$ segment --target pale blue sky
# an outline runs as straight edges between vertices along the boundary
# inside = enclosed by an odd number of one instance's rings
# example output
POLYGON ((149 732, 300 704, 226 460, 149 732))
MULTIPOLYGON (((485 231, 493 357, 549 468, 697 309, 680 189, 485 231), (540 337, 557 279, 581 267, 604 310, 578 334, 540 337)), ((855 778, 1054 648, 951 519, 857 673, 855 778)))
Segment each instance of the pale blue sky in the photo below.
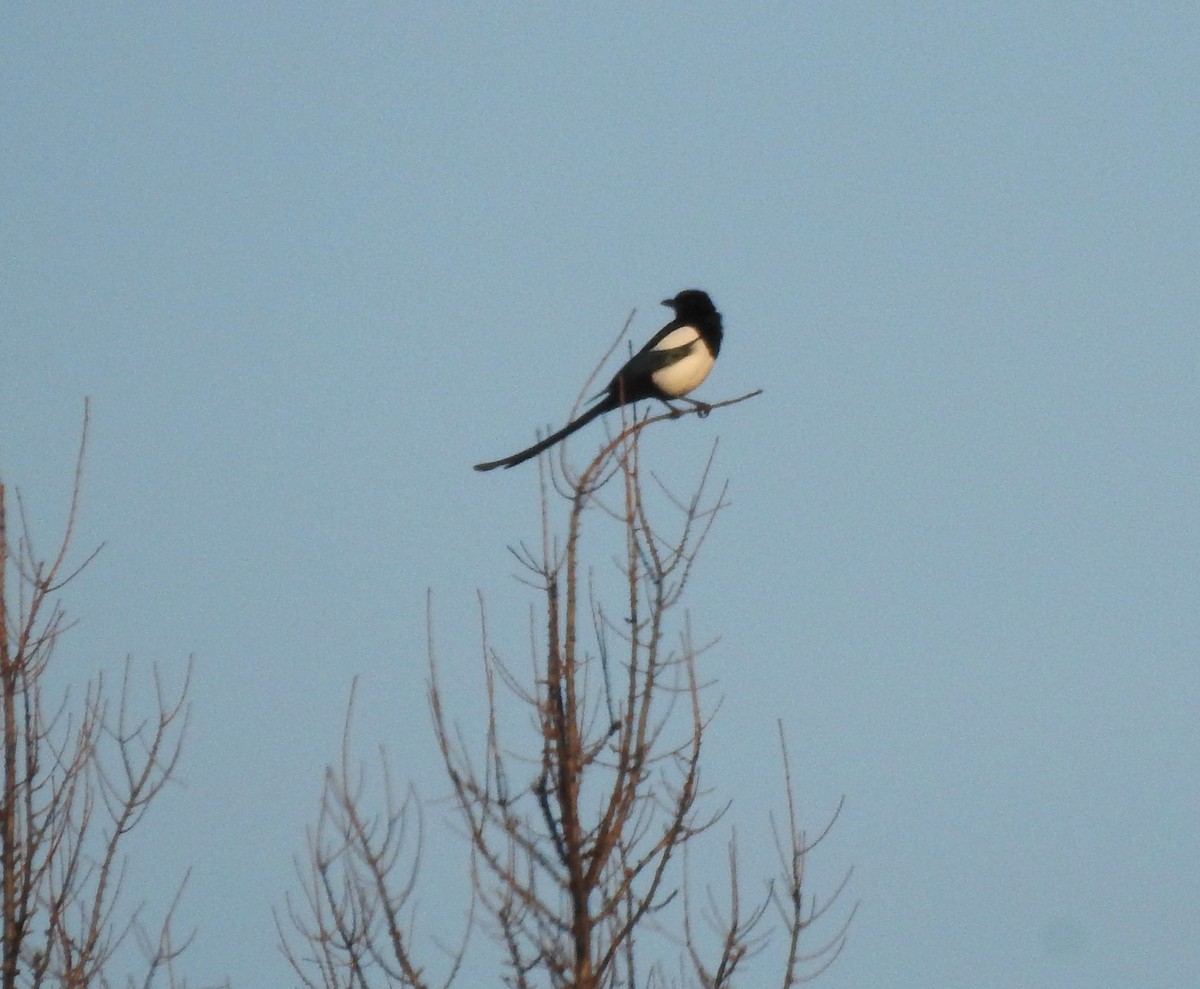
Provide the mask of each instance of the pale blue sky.
MULTIPOLYGON (((731 795, 750 858, 776 780, 771 723, 785 720, 807 821, 818 826, 844 793, 847 809, 812 864, 812 892, 827 893, 850 864, 860 908, 847 949, 821 986, 1171 989, 1200 983, 1200 685, 1200 277, 1200 9, 1178 4, 1010 3, 534 4, 19 4, 0 9, 0 469, 23 491, 45 540, 62 522, 83 397, 93 398, 93 435, 78 544, 108 546, 66 599, 81 622, 62 654, 71 669, 117 668, 126 652, 176 671, 195 654, 194 717, 181 779, 138 836, 133 889, 154 901, 167 878, 195 865, 183 917, 199 930, 186 967, 196 984, 228 974, 240 988, 289 984, 272 927, 336 744, 351 677, 364 678, 359 738, 385 744, 427 797, 442 796, 424 705, 424 599, 433 588, 442 661, 466 718, 477 704, 476 589, 486 593, 496 645, 521 656, 530 599, 504 547, 537 534, 534 468, 477 476, 469 465, 512 452, 565 414, 587 372, 632 308, 639 342, 664 320, 656 301, 692 285, 708 289, 727 320, 720 366, 697 395, 714 399, 764 387, 756 402, 658 429, 645 448, 660 473, 690 478, 719 435, 716 471, 733 485, 688 599, 699 635, 722 635, 705 662, 724 697, 705 780, 731 795)), ((442 908, 460 861, 430 855, 426 906, 442 908)))

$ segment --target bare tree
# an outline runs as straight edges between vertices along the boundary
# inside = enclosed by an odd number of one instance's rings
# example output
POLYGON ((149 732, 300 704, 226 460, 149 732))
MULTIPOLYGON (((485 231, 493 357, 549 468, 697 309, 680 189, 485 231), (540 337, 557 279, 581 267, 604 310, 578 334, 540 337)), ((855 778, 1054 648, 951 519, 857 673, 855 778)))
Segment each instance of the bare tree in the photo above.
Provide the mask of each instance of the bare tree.
MULTIPOLYGON (((687 851, 717 826, 729 804, 713 804, 701 783, 701 756, 711 715, 697 661, 708 645, 696 642, 681 603, 698 555, 726 496, 724 486, 710 498, 711 455, 692 494, 682 499, 642 471, 638 438, 653 423, 744 401, 756 392, 726 402, 622 421, 618 434, 576 475, 561 449, 551 474, 542 459, 542 537, 540 550, 513 550, 543 601, 544 624, 533 632, 530 675, 522 676, 491 647, 485 617, 481 618, 488 719, 478 738, 470 738, 448 717, 431 632, 429 697, 435 734, 470 848, 474 898, 470 908, 502 949, 502 981, 515 989, 696 986, 711 989, 731 987, 749 959, 775 944, 779 951, 775 973, 754 983, 790 987, 818 974, 839 954, 852 914, 812 950, 802 950, 802 936, 827 911, 803 890, 805 858, 811 846, 799 824, 784 741, 781 780, 787 814, 773 823, 780 868, 749 898, 740 882, 736 841, 728 839, 722 883, 693 890, 687 851), (608 593, 609 578, 586 563, 584 529, 616 532, 618 592, 608 593), (566 504, 565 536, 553 536, 551 491, 566 504), (525 719, 502 715, 503 694, 528 713, 525 719)), ((371 816, 361 806, 361 770, 344 758, 328 775, 321 815, 302 871, 303 908, 288 903, 294 936, 279 928, 285 952, 307 987, 429 987, 404 920, 412 906, 421 842, 401 851, 403 836, 419 827, 418 806, 410 794, 398 800, 391 789, 384 812, 371 816)), ((460 944, 438 985, 451 982, 464 956, 460 944)))
POLYGON ((447 971, 439 978, 430 977, 414 957, 409 907, 415 890, 423 827, 422 811, 411 788, 401 791, 396 788, 385 751, 380 748, 378 780, 382 789, 383 809, 372 812, 367 801, 371 773, 352 757, 351 732, 355 687, 351 691, 338 764, 327 768, 317 825, 309 831, 307 854, 295 861, 301 893, 298 901, 289 894, 284 911, 276 911, 275 919, 282 951, 305 989, 365 989, 372 986, 428 988, 450 986, 462 963, 471 926, 469 917, 457 946, 447 950, 447 971))
POLYGON ((575 989, 644 985, 732 986, 740 965, 768 944, 767 911, 777 908, 786 934, 778 985, 789 986, 816 973, 835 956, 844 940, 845 925, 808 956, 799 952, 800 936, 823 912, 802 895, 804 857, 809 848, 797 823, 790 777, 783 783, 789 811, 786 826, 777 830, 782 872, 747 906, 739 884, 736 843, 729 841, 727 883, 723 897, 708 887, 701 911, 694 911, 683 853, 721 819, 727 804, 710 807, 701 784, 701 753, 709 721, 696 661, 708 646, 695 643, 689 620, 672 621, 713 520, 725 504, 725 487, 708 499, 711 457, 691 495, 682 499, 656 480, 644 481, 637 438, 650 423, 688 413, 671 412, 631 422, 576 476, 562 458, 555 488, 568 504, 565 540, 560 548, 550 536, 548 499, 543 500, 543 544, 538 554, 523 548, 517 554, 544 599, 545 628, 534 652, 532 688, 484 642, 484 667, 491 712, 479 759, 448 721, 433 662, 431 700, 438 741, 474 851, 477 892, 506 955, 506 982, 520 988, 544 984, 575 989), (621 537, 619 607, 605 605, 596 576, 582 563, 584 522, 594 511, 615 522, 621 537), (535 754, 511 745, 497 715, 497 682, 525 703, 538 730, 539 749, 535 754), (678 975, 663 961, 662 939, 682 943, 685 965, 678 975), (673 935, 670 906, 682 891, 682 919, 673 935), (673 528, 659 523, 664 510, 676 514, 673 528))
POLYGON ((77 700, 69 690, 49 704, 45 684, 59 639, 71 626, 57 594, 95 558, 94 552, 73 569, 67 567, 78 511, 88 424, 87 405, 65 532, 50 556, 39 556, 23 503, 18 492, 19 536, 11 541, 4 484, 0 482, 0 712, 3 722, 3 779, 0 803, 0 914, 3 926, 0 956, 0 989, 31 987, 82 989, 86 987, 187 985, 175 966, 187 943, 172 936, 172 922, 186 878, 182 880, 161 922, 150 928, 143 921, 141 904, 128 905, 123 894, 127 838, 174 775, 188 718, 186 703, 190 667, 177 691, 168 689, 158 671, 154 669, 155 706, 147 718, 131 711, 133 669, 128 661, 115 696, 102 675, 88 682, 77 700), (121 979, 114 972, 123 945, 142 957, 121 979))

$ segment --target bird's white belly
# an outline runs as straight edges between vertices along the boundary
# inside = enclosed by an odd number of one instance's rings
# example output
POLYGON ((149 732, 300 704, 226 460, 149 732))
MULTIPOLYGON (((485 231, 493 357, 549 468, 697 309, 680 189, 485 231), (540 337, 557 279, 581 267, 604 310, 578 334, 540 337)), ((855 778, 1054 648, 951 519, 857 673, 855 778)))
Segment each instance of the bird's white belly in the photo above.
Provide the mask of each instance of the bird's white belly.
POLYGON ((656 386, 666 395, 673 398, 684 396, 700 385, 710 373, 714 363, 714 358, 702 341, 698 339, 693 342, 690 352, 679 360, 652 373, 651 378, 656 386))

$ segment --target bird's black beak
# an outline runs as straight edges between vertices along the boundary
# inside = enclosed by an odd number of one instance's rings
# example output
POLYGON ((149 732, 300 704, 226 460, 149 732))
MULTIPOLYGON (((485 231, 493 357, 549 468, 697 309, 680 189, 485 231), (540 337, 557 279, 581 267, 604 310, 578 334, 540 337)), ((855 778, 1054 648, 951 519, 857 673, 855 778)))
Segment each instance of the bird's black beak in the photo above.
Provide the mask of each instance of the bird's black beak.
POLYGON ((666 307, 670 308, 674 307, 674 299, 667 299, 662 301, 660 304, 666 307))

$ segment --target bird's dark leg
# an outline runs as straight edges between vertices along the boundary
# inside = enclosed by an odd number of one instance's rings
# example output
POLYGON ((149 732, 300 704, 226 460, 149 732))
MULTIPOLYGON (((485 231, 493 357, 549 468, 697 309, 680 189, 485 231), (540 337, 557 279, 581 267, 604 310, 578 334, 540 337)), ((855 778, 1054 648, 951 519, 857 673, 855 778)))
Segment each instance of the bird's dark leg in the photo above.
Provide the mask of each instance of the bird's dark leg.
POLYGON ((703 418, 708 416, 712 410, 712 406, 704 402, 685 397, 682 397, 681 400, 691 404, 696 410, 699 417, 703 418))

